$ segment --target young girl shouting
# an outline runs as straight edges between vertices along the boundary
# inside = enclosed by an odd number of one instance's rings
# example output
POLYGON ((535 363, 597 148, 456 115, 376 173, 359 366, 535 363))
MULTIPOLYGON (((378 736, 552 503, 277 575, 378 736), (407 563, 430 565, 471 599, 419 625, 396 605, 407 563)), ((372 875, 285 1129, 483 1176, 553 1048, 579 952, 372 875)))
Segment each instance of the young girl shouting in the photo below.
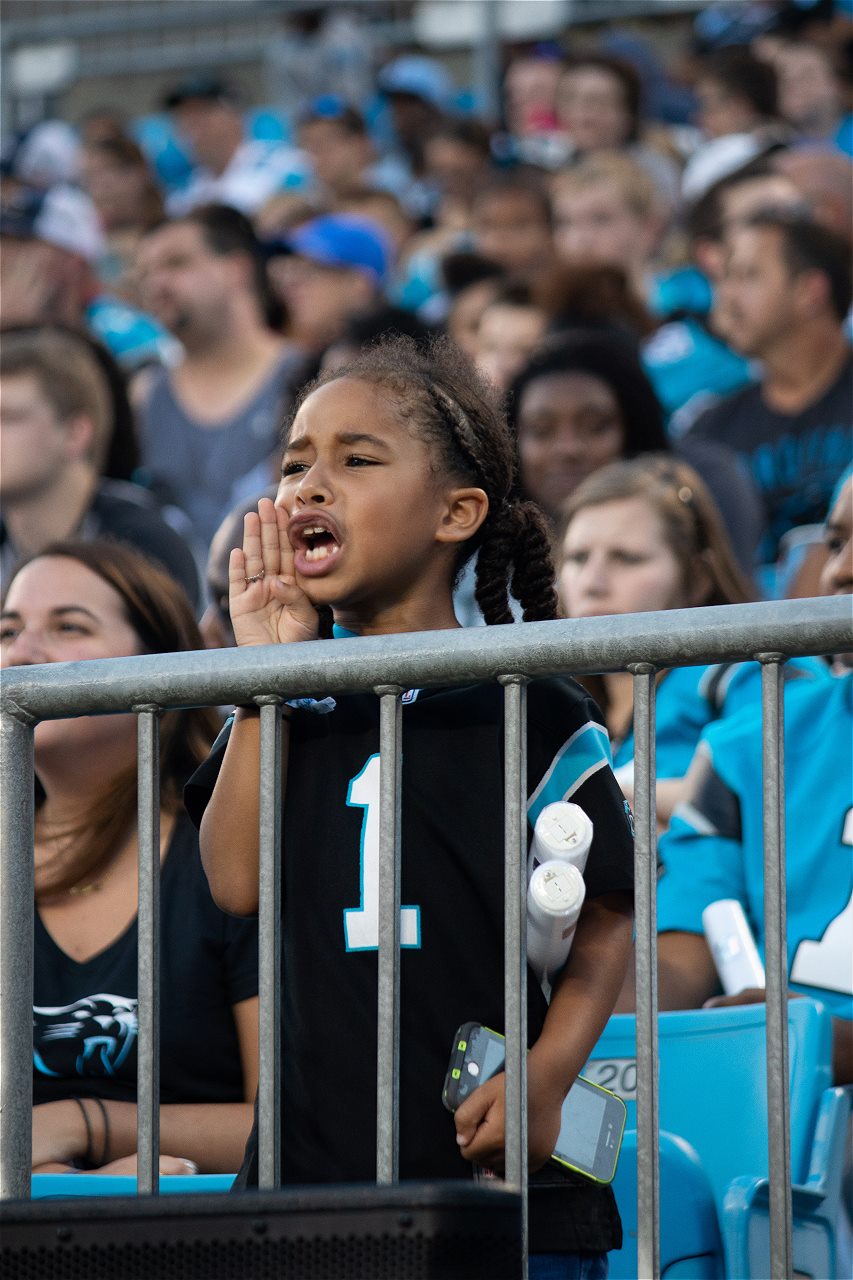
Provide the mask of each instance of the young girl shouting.
MULTIPOLYGON (((238 645, 311 642, 332 618, 336 635, 373 635, 455 628, 452 585, 467 559, 478 550, 477 597, 487 623, 509 623, 508 582, 528 621, 556 616, 547 530, 537 509, 517 497, 517 458, 504 418, 467 361, 450 343, 437 343, 426 356, 404 339, 384 342, 305 388, 285 429, 282 478, 275 504, 266 499, 246 518, 243 547, 231 552, 230 609, 238 645)), ((466 1019, 503 1027, 503 691, 496 685, 408 691, 403 711, 401 1085, 401 1177, 464 1178, 467 1161, 501 1169, 504 1143, 503 1076, 477 1089, 451 1120, 441 1103, 442 1085, 455 1030, 466 1019)), ((283 1176, 286 1183, 361 1181, 375 1178, 375 1112, 379 765, 378 701, 373 695, 340 696, 330 714, 286 709, 286 795, 283 824, 283 1176)), ((529 1152, 534 1188, 531 1200, 531 1251, 596 1257, 619 1244, 621 1231, 611 1192, 547 1163, 559 1131, 561 1104, 607 1020, 623 979, 631 945, 633 849, 627 809, 611 772, 606 731, 596 707, 572 680, 532 681, 528 697, 528 789, 531 827, 544 804, 570 797, 590 814, 596 834, 586 870, 587 897, 568 964, 556 983, 549 1008, 536 981, 529 981, 529 1152)), ((258 715, 241 708, 186 791, 188 807, 201 826, 203 858, 215 900, 231 913, 252 914, 258 906, 258 715)))

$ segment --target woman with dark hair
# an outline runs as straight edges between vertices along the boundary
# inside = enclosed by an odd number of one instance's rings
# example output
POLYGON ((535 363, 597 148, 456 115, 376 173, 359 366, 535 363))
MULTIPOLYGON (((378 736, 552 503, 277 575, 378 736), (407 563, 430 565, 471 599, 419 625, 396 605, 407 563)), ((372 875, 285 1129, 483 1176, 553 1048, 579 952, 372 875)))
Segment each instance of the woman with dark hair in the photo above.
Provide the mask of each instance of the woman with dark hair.
POLYGON ((614 334, 589 331, 554 337, 533 356, 510 387, 509 420, 517 435, 521 466, 521 483, 525 494, 537 502, 554 524, 565 501, 581 481, 607 463, 646 452, 668 450, 661 407, 630 343, 614 334))
MULTIPOLYGON (((137 753, 135 716, 124 714, 46 721, 36 727, 35 928, 33 1168, 44 1172, 79 1167, 126 1173, 135 1167, 137 1052, 137 753)), ((237 1169, 249 1129, 257 1075, 257 931, 254 922, 231 919, 214 906, 199 859, 197 837, 180 804, 183 784, 210 748, 219 724, 211 709, 164 712, 160 730, 161 930, 161 1172, 187 1172, 187 1162, 206 1172, 237 1169)), ((17 570, 5 595, 0 626, 2 666, 195 650, 204 647, 189 603, 178 585, 130 548, 98 541, 51 544, 17 570)))
MULTIPOLYGON (((518 437, 522 489, 543 508, 553 525, 558 524, 561 508, 578 484, 606 464, 648 453, 669 451, 662 408, 632 344, 615 333, 603 331, 576 331, 554 337, 539 350, 514 381, 510 392, 509 417, 518 437)), ((763 522, 752 481, 741 471, 732 450, 712 442, 680 441, 675 451, 698 470, 718 505, 741 567, 751 572, 763 522)))

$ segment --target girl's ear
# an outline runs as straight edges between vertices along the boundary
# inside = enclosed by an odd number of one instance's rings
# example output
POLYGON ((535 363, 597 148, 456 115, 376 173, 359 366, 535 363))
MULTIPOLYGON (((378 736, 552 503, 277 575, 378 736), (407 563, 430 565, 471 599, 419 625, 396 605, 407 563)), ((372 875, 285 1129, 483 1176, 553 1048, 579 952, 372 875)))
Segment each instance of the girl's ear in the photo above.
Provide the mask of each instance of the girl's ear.
POLYGON ((473 487, 451 489, 448 493, 447 500, 436 533, 436 541, 444 543, 460 543, 468 540, 475 535, 488 515, 489 501, 484 489, 473 487))

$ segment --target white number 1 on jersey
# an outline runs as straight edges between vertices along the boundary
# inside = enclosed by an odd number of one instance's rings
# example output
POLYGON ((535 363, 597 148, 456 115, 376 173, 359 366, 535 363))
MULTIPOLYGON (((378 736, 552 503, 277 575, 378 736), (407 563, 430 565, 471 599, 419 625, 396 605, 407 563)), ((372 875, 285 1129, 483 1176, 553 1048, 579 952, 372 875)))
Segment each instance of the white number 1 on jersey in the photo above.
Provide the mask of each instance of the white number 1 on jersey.
MULTIPOLYGON (((361 834, 360 875, 360 907, 344 909, 344 929, 346 950, 378 950, 379 849, 380 759, 378 753, 369 758, 361 772, 350 780, 346 802, 349 807, 361 807, 364 811, 361 834)), ((416 906, 402 906, 400 913, 401 947, 420 948, 420 908, 416 906)))

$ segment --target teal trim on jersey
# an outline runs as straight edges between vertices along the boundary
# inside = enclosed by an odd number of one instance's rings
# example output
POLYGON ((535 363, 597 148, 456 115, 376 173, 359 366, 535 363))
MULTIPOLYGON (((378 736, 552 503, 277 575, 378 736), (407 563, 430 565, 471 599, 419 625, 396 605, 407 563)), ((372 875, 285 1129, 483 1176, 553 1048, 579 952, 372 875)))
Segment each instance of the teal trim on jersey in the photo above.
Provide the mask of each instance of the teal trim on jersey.
POLYGON ((611 766, 611 751, 607 730, 601 725, 590 721, 569 738, 555 757, 538 786, 528 801, 528 820, 533 827, 542 810, 551 803, 568 800, 590 776, 602 768, 611 766))
POLYGON ((333 623, 333 639, 350 638, 358 638, 358 633, 355 632, 343 627, 336 623, 333 623))

